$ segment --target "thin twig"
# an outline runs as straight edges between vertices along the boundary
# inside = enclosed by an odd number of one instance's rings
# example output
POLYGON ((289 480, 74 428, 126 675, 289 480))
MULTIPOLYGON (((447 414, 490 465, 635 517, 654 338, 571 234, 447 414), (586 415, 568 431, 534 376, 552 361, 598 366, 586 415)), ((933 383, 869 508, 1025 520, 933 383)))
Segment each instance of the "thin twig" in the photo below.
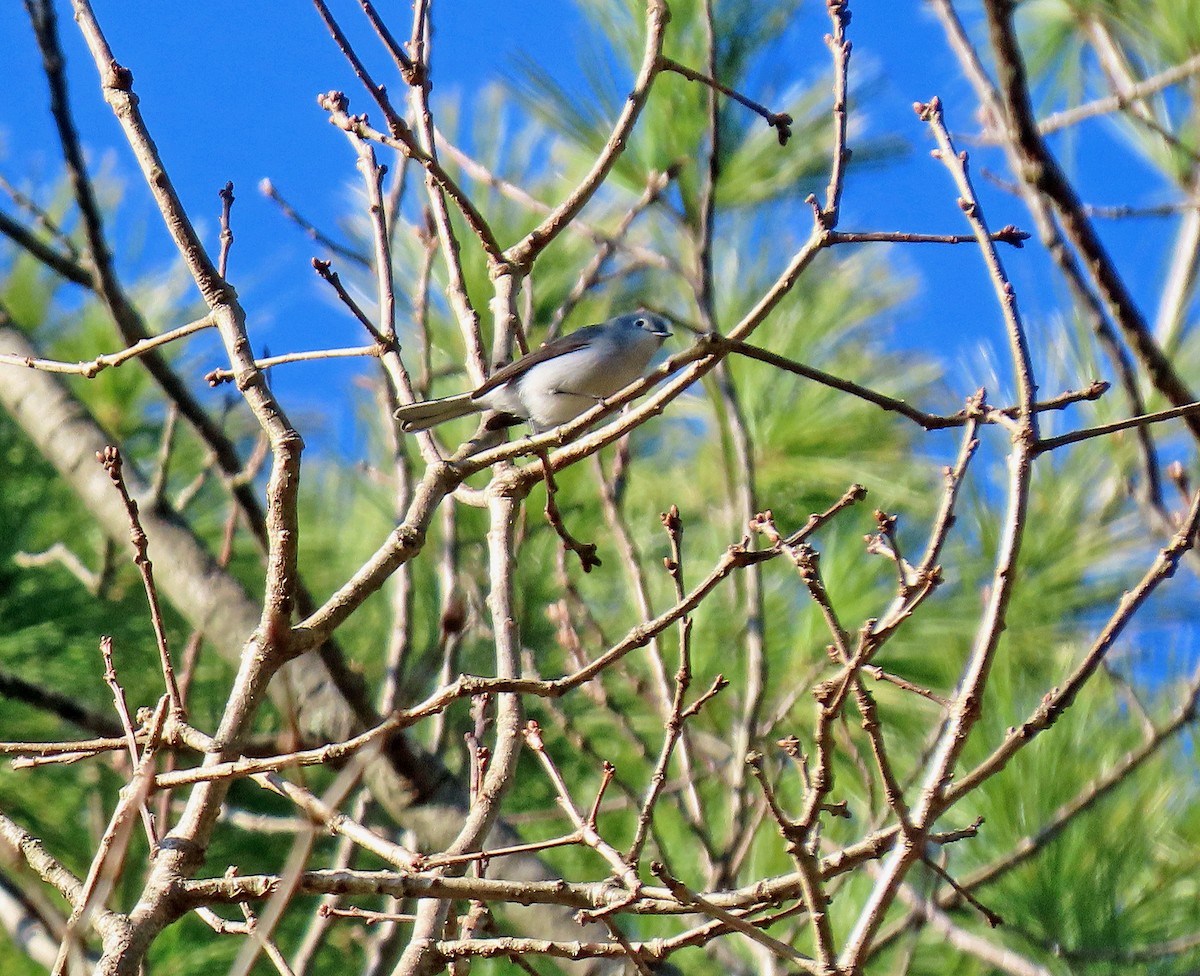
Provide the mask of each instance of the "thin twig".
POLYGON ((95 291, 97 284, 97 279, 93 271, 82 263, 82 259, 69 253, 62 254, 19 221, 4 212, 0 212, 0 232, 46 267, 67 281, 95 291))
MULTIPOLYGON (((352 115, 348 113, 349 101, 344 93, 334 90, 319 96, 318 103, 329 115, 330 122, 340 129, 364 140, 389 146, 420 164, 442 192, 451 198, 489 257, 494 261, 500 260, 501 249, 486 219, 461 187, 440 165, 436 159, 418 145, 415 138, 403 121, 399 121, 401 135, 390 135, 372 127, 364 115, 352 115)), ((317 5, 322 0, 312 0, 317 5)))
POLYGON ((575 538, 566 527, 556 501, 558 487, 552 473, 552 469, 544 452, 542 453, 543 471, 546 490, 546 501, 544 511, 547 520, 567 550, 575 553, 584 572, 589 573, 594 568, 603 565, 597 554, 597 545, 593 543, 584 543, 575 538))
POLYGON ((231 210, 235 199, 233 191, 233 184, 230 180, 219 193, 222 204, 220 219, 220 233, 219 237, 220 245, 217 268, 219 274, 223 279, 226 275, 228 258, 234 239, 230 223, 231 210))
POLYGON ((903 831, 903 841, 890 851, 848 937, 838 961, 840 967, 852 969, 860 966, 908 871, 921 854, 923 836, 950 802, 946 795, 954 766, 980 713, 978 707, 1003 630, 1016 579, 1016 565, 1024 535, 1030 493, 1032 448, 1037 438, 1037 416, 1033 410, 1035 385, 1028 346, 1014 291, 1007 278, 969 180, 966 155, 955 150, 944 122, 938 98, 914 107, 920 117, 929 124, 939 147, 935 155, 946 165, 959 191, 959 205, 975 233, 1004 318, 1018 393, 1019 411, 1012 434, 1009 461, 1008 508, 1002 526, 990 591, 958 689, 927 767, 921 792, 911 811, 911 825, 903 831))
POLYGON ((553 315, 546 331, 546 339, 553 338, 560 330, 562 324, 585 294, 599 283, 601 271, 626 236, 635 219, 659 199, 671 180, 678 175, 679 169, 675 167, 661 173, 652 173, 643 192, 616 224, 608 237, 604 239, 586 266, 579 274, 571 290, 553 315))
POLYGON ((946 914, 928 901, 923 899, 907 885, 902 885, 898 894, 928 926, 943 937, 950 945, 982 961, 987 965, 1012 976, 1052 976, 1051 971, 1026 959, 1005 946, 997 945, 978 935, 963 928, 946 914))
MULTIPOLYGON (((978 243, 974 234, 951 235, 947 234, 929 234, 910 232, 864 232, 832 231, 830 236, 832 244, 849 244, 883 242, 900 243, 924 243, 957 244, 978 243)), ((991 239, 998 243, 1006 243, 1016 248, 1023 248, 1023 242, 1030 238, 1030 233, 1019 229, 1010 224, 990 234, 991 239)))
POLYGON ((595 825, 580 813, 571 798, 569 790, 559 771, 547 753, 537 722, 529 721, 524 728, 524 741, 537 756, 553 784, 559 804, 575 828, 581 843, 591 848, 607 862, 614 875, 621 880, 630 894, 635 895, 641 889, 641 882, 635 869, 617 850, 600 835, 595 825))
POLYGON ((148 554, 148 540, 139 518, 137 502, 129 495, 122 473, 122 458, 117 448, 110 446, 97 458, 107 471, 123 502, 130 525, 130 535, 134 553, 134 561, 140 572, 146 593, 157 644, 164 681, 173 714, 182 717, 184 710, 183 702, 176 679, 167 640, 157 588, 153 575, 153 567, 148 554))
POLYGON ((693 892, 682 882, 670 875, 662 864, 655 862, 650 868, 681 903, 690 905, 769 949, 772 953, 793 963, 809 973, 820 974, 827 971, 814 960, 792 947, 769 935, 743 919, 712 903, 702 896, 693 892))
MULTIPOLYGON (((616 470, 611 477, 606 475, 600 459, 596 456, 594 463, 602 510, 620 555, 640 618, 647 621, 654 617, 653 605, 640 553, 623 511, 616 470)), ((712 847, 699 795, 692 751, 686 728, 678 746, 684 788, 681 792, 681 812, 696 836, 697 850, 711 866, 712 847)), ((671 697, 663 651, 656 633, 648 643, 648 659, 657 688, 656 702, 664 721, 668 714, 671 697)), ((618 462, 622 455, 620 449, 617 454, 618 462)), ((627 448, 628 440, 620 443, 627 448)))
MULTIPOLYGON (((684 614, 679 620, 679 662, 675 677, 675 685, 664 725, 665 736, 636 822, 635 833, 625 858, 629 864, 636 865, 640 859, 648 834, 656 803, 666 781, 667 769, 672 755, 683 734, 685 698, 692 678, 691 659, 691 641, 692 617, 684 614)), ((683 600, 685 593, 683 578, 682 553, 683 522, 676 506, 672 506, 661 518, 670 542, 671 554, 664 562, 673 582, 677 600, 683 600)))
POLYGON ((1089 428, 1067 432, 1063 434, 1039 440, 1036 446, 1036 453, 1046 453, 1067 445, 1133 428, 1138 428, 1168 420, 1191 416, 1200 412, 1200 402, 1174 407, 1089 428))
POLYGON ((275 203, 284 215, 303 231, 311 239, 324 247, 330 252, 369 269, 371 265, 370 259, 358 251, 334 240, 322 232, 296 211, 278 191, 269 178, 264 178, 258 185, 259 191, 275 203))
POLYGON ((785 112, 776 113, 735 90, 711 77, 686 66, 668 57, 659 55, 657 65, 659 70, 676 73, 689 80, 703 84, 731 98, 762 117, 772 128, 776 129, 779 144, 785 147, 792 134, 791 125, 794 120, 792 116, 785 112))
POLYGON ((1038 130, 1043 136, 1073 125, 1086 119, 1124 109, 1134 102, 1146 99, 1163 90, 1200 72, 1200 53, 1177 65, 1173 66, 1134 84, 1125 90, 1111 96, 1094 100, 1047 116, 1038 123, 1038 130))
MULTIPOLYGON (((1066 236, 1080 253, 1083 263, 1151 383, 1174 407, 1189 404, 1198 400, 1155 340, 1132 294, 1086 215, 1071 183, 1047 148, 1037 126, 1028 89, 1024 60, 1016 37, 1012 5, 1002 0, 984 0, 991 43, 1000 78, 999 93, 1002 99, 1005 126, 1002 135, 1025 163, 1018 169, 1023 180, 1052 202, 1066 236)), ((1200 417, 1188 416, 1188 425, 1193 437, 1200 438, 1200 417)))
POLYGON ((65 250, 71 260, 78 261, 81 256, 77 245, 68 233, 64 231, 46 209, 38 204, 33 198, 25 194, 2 175, 0 175, 0 188, 9 195, 18 207, 28 212, 34 219, 37 225, 53 237, 59 246, 65 250))
POLYGON ((159 702, 150 723, 148 740, 139 758, 130 782, 122 792, 110 818, 108 826, 100 842, 74 904, 52 973, 56 976, 62 976, 80 929, 87 927, 95 909, 102 908, 119 876, 137 817, 134 811, 145 810, 145 802, 153 786, 153 766, 156 761, 160 737, 169 712, 168 701, 165 695, 159 702))
POLYGON ((1022 723, 1014 728, 988 757, 966 775, 957 778, 946 793, 946 803, 952 803, 1006 766, 1014 754, 1057 720, 1070 706, 1137 610, 1160 584, 1171 577, 1184 554, 1195 546, 1200 525, 1200 492, 1197 492, 1180 528, 1135 587, 1123 595, 1097 638, 1066 681, 1047 694, 1032 714, 1022 723))
MULTIPOLYGON (((118 280, 106 242, 100 206, 86 168, 80 140, 71 115, 63 54, 59 42, 54 5, 46 0, 36 0, 35 31, 46 64, 53 112, 65 161, 80 210, 82 224, 94 271, 85 282, 106 304, 126 345, 141 349, 142 362, 168 398, 178 404, 181 413, 212 452, 222 472, 232 476, 243 467, 237 448, 155 346, 163 340, 151 336, 143 319, 118 280)), ((116 61, 87 0, 72 0, 77 20, 99 72, 103 93, 121 124, 167 227, 206 302, 213 310, 226 287, 188 218, 149 135, 132 91, 132 74, 116 61)), ((265 547, 267 532, 263 510, 255 491, 249 485, 234 485, 232 491, 257 540, 265 547)), ((222 318, 214 315, 211 324, 221 325, 222 318)))
MULTIPOLYGON (((112 639, 108 636, 102 636, 100 640, 100 649, 105 668, 103 676, 112 693, 114 705, 125 733, 125 744, 129 753, 132 767, 136 769, 141 760, 138 738, 130 715, 124 690, 117 677, 112 650, 112 639)), ((142 818, 150 849, 154 851, 158 843, 158 830, 148 807, 143 802, 139 811, 142 818)), ((155 746, 146 735, 148 748, 155 746)))
MULTIPOLYGON (((433 172, 425 168, 425 180, 429 219, 436 241, 440 246, 447 279, 444 291, 459 327, 467 354, 465 366, 473 386, 486 380, 489 365, 481 337, 480 318, 467 289, 458 234, 451 219, 446 192, 439 183, 433 172)), ((431 159, 439 160, 439 136, 435 125, 430 99, 432 85, 428 61, 430 44, 429 3, 425 0, 418 0, 413 6, 411 39, 407 49, 412 61, 411 72, 405 75, 409 83, 409 111, 412 116, 421 148, 431 159)))
MULTIPOLYGON (((254 360, 255 367, 260 370, 266 370, 281 365, 300 362, 309 362, 341 358, 381 358, 385 350, 377 343, 370 346, 364 346, 299 352, 277 355, 254 360)), ((214 387, 233 382, 235 378, 235 371, 230 369, 215 369, 205 374, 204 378, 210 387, 214 387)))
POLYGON ((624 100, 621 112, 615 121, 608 139, 587 173, 575 188, 538 226, 504 253, 507 261, 518 268, 528 268, 537 257, 574 219, 601 186, 623 152, 630 134, 648 98, 652 84, 661 68, 660 62, 669 13, 665 0, 646 0, 646 35, 641 64, 632 89, 624 100))
POLYGON ((127 361, 145 355, 158 347, 188 336, 207 328, 214 327, 216 323, 210 314, 199 319, 161 334, 144 338, 115 353, 104 354, 91 360, 71 363, 0 352, 0 364, 20 366, 57 373, 77 374, 91 379, 106 368, 118 366, 127 361))
POLYGON ((849 0, 826 0, 826 6, 831 22, 831 31, 825 38, 833 63, 833 143, 831 155, 831 168, 824 206, 818 207, 811 196, 808 201, 813 207, 818 222, 827 230, 834 230, 838 223, 845 176, 845 168, 851 154, 847 146, 848 114, 848 70, 852 46, 846 35, 846 28, 850 21, 849 0))
POLYGON ((33 553, 21 551, 13 554, 13 563, 22 568, 30 568, 57 565, 61 566, 82 584, 89 594, 96 596, 102 594, 111 575, 110 545, 106 540, 101 568, 94 572, 86 566, 80 557, 61 541, 55 543, 44 551, 33 553))

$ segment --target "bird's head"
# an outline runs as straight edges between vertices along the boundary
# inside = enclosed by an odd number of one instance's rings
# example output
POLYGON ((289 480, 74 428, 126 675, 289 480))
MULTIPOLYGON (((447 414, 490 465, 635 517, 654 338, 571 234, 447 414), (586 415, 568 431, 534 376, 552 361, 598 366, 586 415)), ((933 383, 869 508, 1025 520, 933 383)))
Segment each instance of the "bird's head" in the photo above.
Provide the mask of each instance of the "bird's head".
POLYGON ((662 316, 643 310, 623 315, 613 320, 614 325, 624 329, 637 330, 647 333, 661 342, 672 335, 668 321, 662 316))

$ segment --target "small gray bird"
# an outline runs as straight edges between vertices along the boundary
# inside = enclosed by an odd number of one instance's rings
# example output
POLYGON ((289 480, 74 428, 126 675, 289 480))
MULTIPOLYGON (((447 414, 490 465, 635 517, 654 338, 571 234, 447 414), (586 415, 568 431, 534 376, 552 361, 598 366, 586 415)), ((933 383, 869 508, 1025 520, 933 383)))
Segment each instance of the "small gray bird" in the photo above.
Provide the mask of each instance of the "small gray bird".
POLYGON ((493 430, 527 421, 535 434, 570 421, 600 401, 617 392, 642 375, 656 351, 671 334, 663 317, 642 311, 615 317, 602 324, 587 326, 550 341, 520 359, 499 369, 473 392, 402 406, 394 413, 404 431, 420 431, 453 419, 487 409, 497 412, 486 425, 493 430))

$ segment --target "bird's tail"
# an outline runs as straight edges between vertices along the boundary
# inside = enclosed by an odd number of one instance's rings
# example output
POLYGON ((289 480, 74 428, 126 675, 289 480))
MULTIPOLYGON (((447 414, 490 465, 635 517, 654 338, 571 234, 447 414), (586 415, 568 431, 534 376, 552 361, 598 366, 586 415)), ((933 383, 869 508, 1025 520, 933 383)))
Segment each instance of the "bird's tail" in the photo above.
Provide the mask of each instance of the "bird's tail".
POLYGON ((442 423, 482 410, 483 406, 473 399, 470 392, 458 395, 401 406, 395 411, 394 416, 400 422, 402 430, 409 432, 425 430, 442 423))

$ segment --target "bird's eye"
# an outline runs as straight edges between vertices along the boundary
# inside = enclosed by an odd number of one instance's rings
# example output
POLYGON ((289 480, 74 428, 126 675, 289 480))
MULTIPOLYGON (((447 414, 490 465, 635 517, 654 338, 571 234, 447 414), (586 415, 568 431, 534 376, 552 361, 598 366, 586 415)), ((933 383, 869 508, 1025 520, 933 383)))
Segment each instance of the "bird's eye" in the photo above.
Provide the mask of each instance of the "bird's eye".
POLYGON ((649 324, 645 318, 639 318, 634 321, 634 326, 638 328, 645 329, 649 324))

